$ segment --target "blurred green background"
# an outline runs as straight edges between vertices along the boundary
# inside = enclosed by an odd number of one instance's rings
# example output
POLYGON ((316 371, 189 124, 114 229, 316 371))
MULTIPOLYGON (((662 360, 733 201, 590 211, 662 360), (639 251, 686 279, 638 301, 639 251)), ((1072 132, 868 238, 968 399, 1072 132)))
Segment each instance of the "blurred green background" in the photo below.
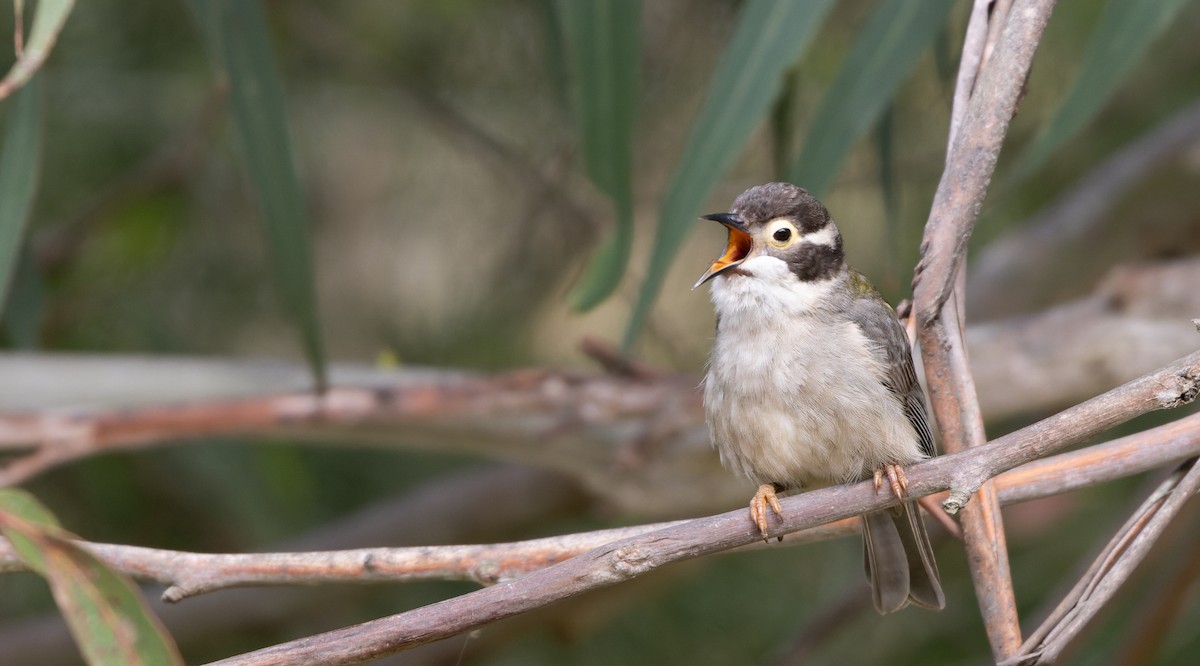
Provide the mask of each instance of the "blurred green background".
MULTIPOLYGON (((696 213, 720 211, 746 186, 796 174, 826 182, 822 196, 846 236, 849 258, 893 303, 908 296, 922 228, 941 172, 954 78, 969 2, 923 4, 902 38, 915 39, 911 66, 877 71, 880 82, 862 90, 859 71, 844 69, 889 2, 831 2, 802 50, 785 38, 780 73, 758 88, 765 100, 744 137, 729 129, 749 103, 729 111, 723 142, 692 132, 709 107, 740 22, 764 3, 722 1, 617 3, 610 32, 598 29, 598 10, 544 0, 439 0, 265 3, 265 31, 246 38, 273 53, 287 125, 259 118, 289 141, 294 160, 266 161, 274 196, 253 175, 254 141, 213 40, 230 39, 228 22, 204 27, 205 3, 92 1, 76 5, 40 78, 43 148, 37 197, 21 243, 0 337, 6 350, 305 360, 318 345, 327 360, 497 370, 526 366, 595 367, 578 348, 583 336, 630 342, 634 355, 659 367, 700 375, 714 325, 706 294, 689 286, 723 245, 718 226, 684 227, 696 213), (263 197, 289 197, 284 162, 297 169, 299 215, 276 222, 263 214, 263 197), (589 70, 607 67, 612 87, 587 90, 589 70), (847 146, 844 160, 829 162, 831 131, 847 146), (286 236, 307 230, 312 243, 288 250, 286 236), (688 147, 707 137, 716 153, 688 147), (879 112, 850 118, 869 103, 879 112), (644 305, 642 326, 629 322, 644 305)), ((852 608, 808 646, 814 663, 980 663, 990 656, 959 547, 944 539, 937 549, 950 599, 943 614, 910 611, 882 619, 852 603, 861 583, 859 543, 846 541, 705 558, 390 660, 386 663, 475 664, 578 663, 794 663, 803 630, 841 602, 852 608)), ((489 464, 457 455, 224 440, 91 459, 45 474, 27 485, 74 532, 93 540, 212 552, 268 550, 373 505, 489 464)), ((1200 98, 1200 2, 1176 3, 1159 24, 1129 22, 1118 34, 1149 47, 1106 54, 1088 50, 1118 1, 1061 0, 1051 19, 974 240, 981 249, 1065 193, 1103 159, 1200 98), (1115 77, 1095 114, 1063 127, 1051 124, 1089 63, 1115 77), (1040 158, 1030 157, 1047 128, 1062 142, 1040 158)), ((1085 294, 1103 271, 1094 264, 1192 254, 1200 247, 1200 143, 1145 172, 1110 211, 1113 222, 1170 234, 1140 248, 1108 248, 1103 236, 1078 245, 1026 307, 1085 294)), ((1006 514, 1022 618, 1058 600, 1077 566, 1145 492, 1145 481, 1130 479, 1006 514)), ((267 606, 289 606, 295 612, 251 614, 233 627, 196 619, 177 637, 190 664, 415 607, 472 589, 463 583, 251 591, 267 606)), ((0 636, 32 635, 54 608, 42 582, 30 573, 0 576, 0 636)), ((574 509, 463 540, 511 540, 637 521, 584 499, 574 509)), ((1137 623, 1143 602, 1171 586, 1172 558, 1145 568, 1101 621, 1115 628, 1137 623)), ((1200 644, 1194 589, 1157 653, 1158 664, 1188 664, 1200 644)), ((1095 631, 1075 657, 1078 663, 1117 663, 1127 646, 1120 631, 1095 631)), ((1161 550, 1194 552, 1194 511, 1181 518, 1161 550)), ((26 655, 30 664, 74 663, 67 650, 26 655)), ((998 435, 1037 414, 989 429, 998 435)))

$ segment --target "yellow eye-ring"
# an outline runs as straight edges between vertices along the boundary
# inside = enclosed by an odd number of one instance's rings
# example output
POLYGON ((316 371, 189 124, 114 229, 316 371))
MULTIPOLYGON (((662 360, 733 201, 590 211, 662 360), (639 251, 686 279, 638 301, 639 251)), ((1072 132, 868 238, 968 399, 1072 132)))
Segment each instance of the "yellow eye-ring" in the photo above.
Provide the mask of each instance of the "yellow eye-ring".
POLYGON ((770 245, 779 248, 785 248, 791 245, 800 236, 793 223, 786 219, 780 218, 768 222, 765 229, 767 241, 770 245))

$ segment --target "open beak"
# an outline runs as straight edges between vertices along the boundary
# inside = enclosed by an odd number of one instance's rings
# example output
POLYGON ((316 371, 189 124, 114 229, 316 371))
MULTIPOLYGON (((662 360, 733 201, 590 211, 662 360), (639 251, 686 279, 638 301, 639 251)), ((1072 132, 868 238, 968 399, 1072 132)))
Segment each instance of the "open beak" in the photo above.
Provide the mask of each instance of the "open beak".
POLYGON ((693 290, 717 275, 741 264, 750 252, 752 241, 744 221, 740 215, 733 213, 718 213, 701 216, 701 219, 717 221, 727 227, 728 231, 727 247, 723 255, 711 264, 709 268, 698 280, 693 286, 693 290))

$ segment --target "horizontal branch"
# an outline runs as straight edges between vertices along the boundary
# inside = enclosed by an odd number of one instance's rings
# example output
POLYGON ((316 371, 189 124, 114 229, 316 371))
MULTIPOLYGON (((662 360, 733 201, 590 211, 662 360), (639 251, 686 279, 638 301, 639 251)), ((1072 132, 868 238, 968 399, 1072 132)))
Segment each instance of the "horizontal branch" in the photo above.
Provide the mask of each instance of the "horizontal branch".
MULTIPOLYGON (((744 508, 727 513, 690 521, 601 546, 566 561, 510 581, 396 615, 270 647, 219 662, 228 665, 279 664, 353 663, 386 655, 446 637, 600 587, 616 584, 671 563, 750 544, 761 538, 756 528, 746 520, 744 508)), ((976 476, 974 470, 989 470, 995 475, 1100 431, 1098 424, 1110 427, 1121 421, 1089 412, 1095 405, 1085 404, 981 447, 913 464, 908 473, 909 489, 913 496, 929 495, 976 476)), ((819 489, 783 499, 782 525, 771 534, 789 533, 884 508, 897 502, 889 493, 877 493, 870 481, 819 489)), ((1195 398, 1200 379, 1200 352, 1096 399, 1125 419, 1153 409, 1173 407, 1195 398)))
MULTIPOLYGON (((49 469, 93 455, 131 450, 207 436, 267 436, 341 446, 427 448, 435 441, 438 451, 498 457, 552 469, 581 482, 591 494, 622 511, 651 518, 710 513, 741 501, 747 488, 720 466, 710 447, 694 376, 622 370, 619 376, 551 371, 519 371, 490 376, 455 371, 405 368, 391 371, 339 363, 330 372, 334 389, 324 402, 302 392, 308 377, 300 364, 112 356, 0 354, 0 406, 0 450, 11 452, 0 464, 0 485, 18 485, 49 469)), ((1002 418, 1033 410, 1045 412, 1075 403, 1195 348, 1196 331, 1186 320, 1200 309, 1200 260, 1190 259, 1117 269, 1094 295, 1034 317, 971 327, 966 338, 985 418, 1002 418)))
MULTIPOLYGON (((362 584, 424 580, 470 580, 486 585, 510 580, 611 542, 684 523, 672 521, 499 544, 356 549, 335 551, 228 554, 206 554, 81 541, 81 545, 113 568, 135 578, 169 586, 162 598, 170 602, 228 587, 265 585, 362 584)), ((1030 463, 1000 475, 995 481, 1001 502, 1006 505, 1056 495, 1168 465, 1200 454, 1200 413, 1134 435, 1030 463)), ((797 545, 859 534, 857 518, 849 518, 788 535, 784 544, 797 545)), ((0 538, 0 572, 27 570, 4 539, 0 538)), ((748 547, 763 547, 759 541, 748 547)))
MULTIPOLYGON (((538 529, 579 513, 588 500, 573 480, 542 469, 516 465, 491 464, 453 471, 341 516, 332 521, 274 545, 278 551, 305 551, 387 544, 410 546, 437 543, 466 543, 502 539, 504 535, 538 529)), ((324 586, 318 594, 300 587, 279 587, 267 593, 258 588, 239 588, 189 599, 186 604, 165 604, 159 599, 149 599, 149 605, 185 652, 188 646, 212 645, 213 637, 236 634, 250 627, 282 626, 301 616, 313 620, 334 610, 360 604, 373 592, 368 586, 324 586)), ((79 662, 78 651, 62 617, 56 613, 11 620, 0 627, 0 665, 35 665, 79 662)), ((423 654, 438 649, 431 645, 423 654)))

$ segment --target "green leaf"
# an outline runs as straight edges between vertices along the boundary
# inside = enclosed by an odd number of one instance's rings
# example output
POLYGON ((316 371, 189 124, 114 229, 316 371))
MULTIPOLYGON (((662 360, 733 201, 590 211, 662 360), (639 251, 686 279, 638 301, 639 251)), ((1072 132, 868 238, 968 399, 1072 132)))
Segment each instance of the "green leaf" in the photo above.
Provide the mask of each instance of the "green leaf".
POLYGON ((76 545, 50 512, 26 492, 11 488, 0 489, 0 532, 7 538, 22 561, 48 581, 55 600, 87 662, 94 665, 133 666, 183 663, 174 642, 147 605, 138 588, 126 578, 112 571, 96 558, 76 545))
POLYGON ((7 337, 7 342, 16 349, 35 350, 39 344, 45 311, 46 287, 37 267, 34 255, 26 245, 16 261, 16 269, 9 288, 9 296, 5 308, 0 315, 4 333, 7 337))
POLYGON ((1032 175, 1061 146, 1085 127, 1094 117, 1144 55, 1152 41, 1168 27, 1187 0, 1158 0, 1147 2, 1123 0, 1108 0, 1083 56, 1081 70, 1053 119, 1026 150, 1014 168, 1010 183, 1032 175))
POLYGON ((583 277, 571 295, 572 306, 583 311, 593 307, 611 294, 624 274, 632 242, 633 207, 632 196, 632 143, 636 108, 640 43, 640 0, 596 0, 588 2, 560 0, 557 7, 562 26, 562 34, 573 76, 574 105, 580 126, 583 152, 589 178, 612 200, 616 222, 614 232, 593 255, 583 277))
POLYGON ((950 0, 925 0, 918 2, 898 2, 882 1, 859 33, 838 75, 823 98, 807 134, 806 141, 800 155, 790 168, 788 180, 807 189, 819 198, 825 194, 853 146, 875 123, 924 52, 938 35, 954 2, 950 0))
POLYGON ((6 122, 4 141, 0 154, 0 313, 4 312, 8 294, 16 271, 23 234, 35 197, 40 166, 41 122, 41 98, 40 87, 35 79, 12 96, 6 122))
POLYGON ((709 85, 707 95, 669 186, 660 214, 660 221, 646 276, 625 334, 624 345, 627 350, 632 347, 657 296, 669 266, 715 184, 739 155, 751 134, 767 116, 782 84, 784 73, 803 53, 832 4, 831 0, 796 2, 789 0, 750 0, 744 5, 733 34, 709 85))
MULTIPOLYGON (((39 0, 35 6, 35 12, 29 34, 24 43, 24 49, 0 83, 0 99, 7 97, 26 84, 41 67, 49 55, 60 32, 74 5, 74 0, 39 0)), ((18 2, 17 7, 22 7, 18 2)))
POLYGON ((309 222, 295 166, 285 110, 285 95, 270 41, 267 21, 258 0, 190 0, 213 56, 229 81, 232 118, 247 173, 262 205, 276 282, 285 310, 299 328, 305 352, 319 390, 323 390, 326 382, 325 360, 316 302, 309 222))

